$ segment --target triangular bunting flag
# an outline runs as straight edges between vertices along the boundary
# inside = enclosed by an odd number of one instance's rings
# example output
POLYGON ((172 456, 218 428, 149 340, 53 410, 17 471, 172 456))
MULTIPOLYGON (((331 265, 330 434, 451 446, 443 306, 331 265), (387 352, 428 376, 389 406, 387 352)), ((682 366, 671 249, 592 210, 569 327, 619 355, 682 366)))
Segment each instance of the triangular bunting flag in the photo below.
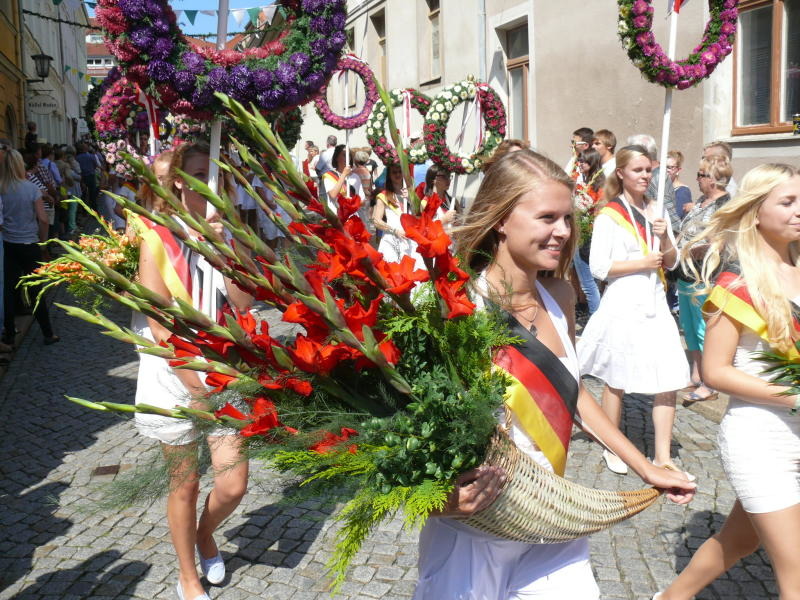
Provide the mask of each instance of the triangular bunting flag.
POLYGON ((84 73, 80 71, 77 71, 78 77, 82 79, 84 77, 84 73))
POLYGON ((198 10, 184 10, 184 13, 191 25, 194 25, 197 14, 198 14, 198 10))
POLYGON ((258 26, 259 22, 259 18, 261 11, 261 7, 256 7, 252 8, 248 8, 247 11, 250 18, 250 22, 251 22, 253 26, 258 26))
POLYGON ((65 65, 64 68, 64 72, 67 73, 71 70, 71 67, 69 65, 65 65))
POLYGON ((211 16, 216 16, 217 12, 218 11, 212 10, 201 10, 200 13, 204 15, 211 16))
POLYGON ((233 17, 237 24, 237 25, 241 26, 245 15, 247 11, 244 9, 237 9, 229 11, 233 17))
POLYGON ((52 0, 52 1, 55 6, 59 6, 57 5, 61 4, 62 0, 52 0))
POLYGON ((270 24, 274 18, 278 8, 275 4, 271 5, 263 8, 266 18, 266 24, 270 24))
POLYGON ((183 11, 183 10, 176 9, 174 11, 176 18, 176 20, 179 20, 183 11))

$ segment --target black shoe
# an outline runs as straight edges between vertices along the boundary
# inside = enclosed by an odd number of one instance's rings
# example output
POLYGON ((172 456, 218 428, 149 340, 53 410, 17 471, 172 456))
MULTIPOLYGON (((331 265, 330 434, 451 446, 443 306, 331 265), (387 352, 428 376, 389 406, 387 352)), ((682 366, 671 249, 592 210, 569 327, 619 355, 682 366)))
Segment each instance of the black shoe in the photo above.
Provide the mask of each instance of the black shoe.
POLYGON ((60 341, 60 337, 56 335, 52 335, 52 336, 44 338, 44 345, 51 345, 56 343, 60 341))

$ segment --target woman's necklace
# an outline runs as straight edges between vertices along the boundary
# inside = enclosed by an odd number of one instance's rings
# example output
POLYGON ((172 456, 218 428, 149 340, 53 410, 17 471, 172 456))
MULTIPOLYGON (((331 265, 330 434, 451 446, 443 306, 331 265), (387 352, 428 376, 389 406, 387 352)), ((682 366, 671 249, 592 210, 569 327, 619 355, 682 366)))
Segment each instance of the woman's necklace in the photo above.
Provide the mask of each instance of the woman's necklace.
POLYGON ((509 306, 509 309, 513 314, 517 314, 530 308, 535 308, 532 316, 526 320, 530 320, 530 325, 528 329, 532 336, 537 337, 538 331, 535 325, 535 320, 538 314, 540 306, 538 302, 535 301, 531 303, 520 305, 513 305, 509 306))

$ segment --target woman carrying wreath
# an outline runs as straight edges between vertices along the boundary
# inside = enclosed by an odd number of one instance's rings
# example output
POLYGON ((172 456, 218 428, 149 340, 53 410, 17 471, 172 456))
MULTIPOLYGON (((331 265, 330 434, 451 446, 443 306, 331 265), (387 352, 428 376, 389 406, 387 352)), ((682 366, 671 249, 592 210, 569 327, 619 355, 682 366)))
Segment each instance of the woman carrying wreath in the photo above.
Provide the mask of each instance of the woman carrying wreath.
POLYGON ((387 262, 397 262, 407 255, 415 258, 418 268, 425 268, 421 257, 416 253, 415 244, 406 237, 400 219, 402 214, 410 213, 408 190, 403 179, 402 171, 399 164, 392 164, 386 168, 387 173, 385 185, 385 189, 377 194, 375 206, 373 210, 372 219, 375 228, 383 232, 378 248, 387 262))
MULTIPOLYGON (((800 337, 800 323, 797 316, 800 299, 800 171, 786 164, 764 164, 746 173, 736 196, 715 212, 705 229, 697 235, 693 242, 707 248, 699 275, 708 297, 705 308, 708 319, 703 358, 704 379, 714 388, 729 394, 731 399, 720 426, 719 443, 723 466, 738 498, 721 530, 700 546, 686 568, 667 589, 654 597, 660 600, 688 600, 740 560, 763 546, 774 568, 781 600, 800 599, 800 555, 796 544, 800 536, 800 400, 795 388, 771 383, 764 370, 768 365, 757 357, 763 352, 777 353, 793 363, 800 362, 796 344, 800 337)), ((684 260, 691 256, 692 243, 683 251, 684 260)))
MULTIPOLYGON (((671 229, 664 208, 659 214, 655 201, 645 195, 652 177, 652 162, 646 148, 634 145, 625 147, 618 152, 615 172, 607 180, 605 191, 606 203, 594 221, 590 255, 590 267, 593 276, 608 283, 597 309, 582 332, 578 348, 582 374, 590 374, 606 382, 601 403, 603 410, 615 426, 620 424, 623 395, 627 393, 654 394, 652 416, 655 440, 653 462, 658 466, 676 470, 670 454, 677 391, 689 384, 689 370, 678 329, 667 305, 662 267, 672 270, 678 265, 678 257, 671 229), (653 251, 655 237, 660 240, 660 251, 653 251)), ((602 455, 609 469, 619 475, 628 472, 625 462, 606 449, 602 455)))
MULTIPOLYGON (((547 469, 563 475, 573 419, 576 415, 648 483, 669 490, 669 499, 681 504, 690 501, 696 487, 681 474, 654 467, 608 419, 591 396, 581 387, 574 343, 574 293, 565 279, 577 242, 574 226, 573 181, 553 162, 527 149, 507 154, 488 170, 473 204, 455 235, 456 248, 469 266, 479 274, 474 286, 474 294, 485 309, 498 309, 507 320, 512 334, 522 340, 519 344, 498 350, 494 363, 515 378, 524 372, 533 373, 558 395, 545 427, 542 420, 529 419, 532 410, 541 410, 534 399, 541 396, 538 387, 525 388, 519 379, 510 379, 506 406, 511 438, 520 449, 547 469), (556 277, 540 277, 541 272, 554 272, 556 277)), ((538 597, 577 600, 592 600, 600 597, 589 562, 588 540, 581 539, 559 544, 538 545, 508 541, 486 534, 450 517, 468 516, 489 506, 497 496, 505 476, 500 468, 483 466, 460 475, 445 510, 428 520, 420 535, 419 578, 414 600, 467 599, 509 600, 538 597)))
MULTIPOLYGON (((238 506, 247 488, 248 464, 240 454, 240 439, 235 430, 215 429, 207 438, 214 470, 214 487, 205 500, 203 512, 197 522, 196 507, 199 492, 197 458, 198 433, 190 421, 149 414, 136 413, 136 425, 141 434, 160 441, 170 472, 170 487, 167 499, 167 519, 179 566, 179 577, 176 590, 179 600, 208 600, 196 570, 195 551, 199 557, 202 572, 210 583, 220 584, 226 576, 222 557, 212 535, 221 522, 238 506)), ((175 300, 179 298, 191 304, 216 322, 228 303, 239 312, 248 311, 252 299, 226 279, 201 256, 187 247, 166 228, 141 218, 143 226, 139 273, 140 283, 165 298, 175 300)), ((171 368, 166 359, 141 353, 135 402, 169 408, 179 405, 208 409, 203 400, 209 391, 198 372, 192 370, 171 368)), ((202 181, 208 178, 209 150, 206 144, 187 143, 178 147, 171 156, 169 185, 173 185, 186 209, 195 217, 215 221, 215 216, 209 217, 206 200, 187 185, 176 173, 179 169, 202 181)), ((149 318, 136 328, 138 333, 158 343, 167 342, 171 332, 149 318)), ((201 236, 178 219, 188 236, 197 239, 201 236)), ((221 223, 214 226, 222 236, 221 223)))
POLYGON ((331 168, 323 174, 323 184, 325 188, 328 200, 333 203, 334 207, 338 206, 338 200, 339 196, 350 197, 357 195, 361 198, 362 202, 359 214, 366 223, 368 199, 366 199, 360 176, 354 172, 353 168, 347 164, 346 145, 340 144, 335 147, 331 160, 331 168))

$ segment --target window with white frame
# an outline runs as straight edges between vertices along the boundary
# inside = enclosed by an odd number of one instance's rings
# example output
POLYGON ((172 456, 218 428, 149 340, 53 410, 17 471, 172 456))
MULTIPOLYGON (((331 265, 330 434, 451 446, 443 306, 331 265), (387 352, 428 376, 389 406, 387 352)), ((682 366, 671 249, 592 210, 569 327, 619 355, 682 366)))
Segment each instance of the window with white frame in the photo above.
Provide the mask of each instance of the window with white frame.
POLYGON ((743 0, 740 5, 739 31, 735 52, 734 134, 780 133, 791 131, 792 115, 800 113, 800 0, 743 0))
POLYGON ((506 63, 508 87, 509 137, 525 140, 528 140, 528 93, 529 59, 528 25, 526 24, 506 30, 505 41, 506 63))
POLYGON ((442 63, 441 51, 440 4, 439 0, 425 0, 428 12, 427 19, 427 30, 428 62, 429 68, 428 73, 428 80, 434 80, 441 77, 442 63))

